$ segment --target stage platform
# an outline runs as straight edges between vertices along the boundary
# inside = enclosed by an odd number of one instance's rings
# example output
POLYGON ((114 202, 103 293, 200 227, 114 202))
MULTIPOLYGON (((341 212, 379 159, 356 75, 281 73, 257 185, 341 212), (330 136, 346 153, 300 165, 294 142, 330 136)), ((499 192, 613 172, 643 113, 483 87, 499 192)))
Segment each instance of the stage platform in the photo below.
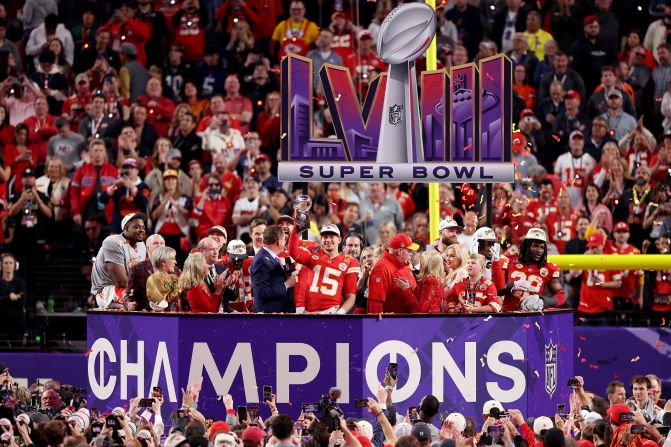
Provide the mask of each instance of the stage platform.
MULTIPOLYGON (((402 409, 418 404, 422 396, 432 393, 444 403, 443 407, 474 417, 479 416, 484 402, 491 399, 502 401, 508 407, 535 414, 555 411, 556 404, 567 401, 567 379, 573 376, 573 314, 567 310, 546 313, 489 315, 344 316, 237 314, 226 315, 93 312, 88 313, 87 370, 90 405, 102 410, 121 405, 135 395, 148 395, 154 385, 162 386, 168 409, 175 409, 181 400, 180 389, 202 377, 203 383, 198 406, 210 416, 224 418, 225 410, 218 396, 231 392, 240 404, 254 405, 261 400, 263 385, 272 385, 281 411, 298 415, 302 403, 318 401, 334 385, 342 390, 342 406, 348 414, 361 413, 352 405, 356 399, 373 396, 389 362, 398 362, 399 384, 392 396, 402 409)), ((267 407, 260 403, 262 415, 269 416, 267 407)))

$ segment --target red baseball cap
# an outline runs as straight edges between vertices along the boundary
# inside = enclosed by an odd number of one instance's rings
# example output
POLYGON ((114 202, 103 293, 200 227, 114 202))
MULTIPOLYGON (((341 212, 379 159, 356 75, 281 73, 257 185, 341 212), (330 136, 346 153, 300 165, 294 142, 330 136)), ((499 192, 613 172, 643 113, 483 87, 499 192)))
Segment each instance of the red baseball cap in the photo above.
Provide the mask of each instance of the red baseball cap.
POLYGON ((223 432, 230 433, 230 425, 224 421, 216 421, 211 425, 208 437, 210 441, 212 441, 217 433, 223 432))
POLYGON ((622 231, 627 232, 631 231, 630 230, 628 224, 625 222, 619 222, 615 225, 614 230, 614 232, 622 231))
POLYGON ((535 115, 532 109, 529 109, 527 108, 523 110, 522 111, 520 115, 523 118, 529 116, 530 116, 534 117, 535 115))
POLYGON ((269 161, 270 163, 270 159, 269 156, 263 153, 262 153, 255 157, 255 158, 254 162, 257 163, 261 161, 269 161))
POLYGON ((571 90, 567 91, 564 97, 566 99, 581 99, 581 96, 579 92, 575 90, 571 90))
POLYGON ((590 16, 586 16, 583 21, 583 26, 586 26, 595 22, 598 24, 600 24, 599 18, 593 15, 588 15, 590 16))
POLYGON ((606 241, 606 240, 605 236, 601 233, 597 232, 590 236, 587 245, 589 247, 595 247, 605 245, 606 241))
POLYGON ((396 249, 408 249, 413 251, 417 251, 419 249, 419 245, 413 242, 411 238, 405 233, 400 233, 393 237, 390 242, 389 248, 396 249))
POLYGON ((607 412, 610 418, 611 422, 616 425, 620 425, 627 422, 631 422, 631 419, 628 421, 621 418, 623 414, 628 413, 631 415, 632 411, 626 404, 615 404, 608 409, 607 412))
POLYGON ((266 433, 257 426, 250 426, 242 431, 241 437, 244 445, 260 445, 262 440, 266 438, 266 433))

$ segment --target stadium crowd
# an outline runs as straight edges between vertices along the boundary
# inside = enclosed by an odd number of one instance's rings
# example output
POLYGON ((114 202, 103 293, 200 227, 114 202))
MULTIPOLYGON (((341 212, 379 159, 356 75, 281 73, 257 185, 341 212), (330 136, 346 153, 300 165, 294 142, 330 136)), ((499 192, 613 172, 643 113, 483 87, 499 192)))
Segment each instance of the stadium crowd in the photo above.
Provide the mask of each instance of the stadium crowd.
POLYGON ((105 411, 89 407, 84 390, 54 381, 30 384, 30 388, 15 386, 8 368, 2 364, 3 404, 0 408, 1 444, 10 447, 110 446, 159 447, 247 447, 282 446, 328 447, 333 446, 366 447, 474 447, 479 446, 532 447, 666 447, 670 446, 671 402, 663 399, 660 379, 653 375, 631 377, 631 397, 627 398, 627 385, 619 381, 611 381, 602 394, 589 388, 580 375, 571 379, 568 403, 558 404, 556 412, 524 416, 519 409, 505 408, 499 401, 491 400, 484 403, 481 418, 473 419, 440 402, 436 396, 426 394, 416 406, 400 406, 392 401, 397 380, 387 373, 375 396, 357 401, 357 406, 368 410, 361 410, 356 417, 346 417, 338 402, 340 390, 333 388, 318 402, 302 403, 300 415, 280 413, 270 386, 261 407, 257 404, 235 406, 231 394, 221 396, 226 412, 226 419, 215 421, 197 409, 201 383, 191 384, 183 391, 182 407, 168 414, 162 411, 163 397, 160 387, 154 387, 150 398, 136 397, 123 406, 105 411))
MULTIPOLYGON (((427 185, 368 183, 280 183, 275 175, 280 141, 279 60, 290 51, 311 58, 317 71, 325 62, 347 66, 362 99, 370 82, 387 67, 374 53, 380 24, 396 2, 233 0, 110 1, 106 2, 28 0, 21 8, 0 4, 0 113, 2 240, 11 254, 3 255, 2 308, 21 334, 27 307, 32 313, 36 297, 29 299, 37 276, 35 265, 64 248, 79 257, 83 281, 92 281, 89 306, 135 310, 296 312, 446 312, 532 310, 566 306, 587 314, 630 308, 660 314, 671 311, 671 271, 560 271, 545 259, 548 253, 668 253, 670 244, 671 104, 671 3, 602 0, 588 1, 457 0, 438 6, 439 66, 447 68, 504 52, 514 64, 514 155, 518 177, 516 183, 494 185, 492 216, 485 216, 485 187, 471 184, 440 184, 440 240, 429 241, 427 185), (303 194, 310 198, 309 230, 297 236, 293 228, 293 201, 303 194)), ((315 76, 314 135, 327 137, 335 133, 319 79, 315 76)))

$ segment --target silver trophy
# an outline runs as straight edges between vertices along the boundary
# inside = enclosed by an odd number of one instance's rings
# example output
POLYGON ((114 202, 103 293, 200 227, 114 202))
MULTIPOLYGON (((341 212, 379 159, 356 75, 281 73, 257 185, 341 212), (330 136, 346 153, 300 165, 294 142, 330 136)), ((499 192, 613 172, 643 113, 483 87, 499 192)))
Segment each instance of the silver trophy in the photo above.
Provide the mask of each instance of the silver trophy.
POLYGON ((307 195, 300 195, 295 198, 293 206, 294 210, 294 223, 297 234, 309 229, 310 225, 310 212, 312 203, 311 198, 307 195))
POLYGON ((381 25, 377 46, 378 55, 385 63, 389 64, 377 157, 377 163, 404 163, 423 162, 423 148, 421 134, 421 120, 419 109, 415 60, 425 52, 434 37, 436 29, 436 14, 433 8, 423 3, 406 3, 400 5, 390 12, 381 25))

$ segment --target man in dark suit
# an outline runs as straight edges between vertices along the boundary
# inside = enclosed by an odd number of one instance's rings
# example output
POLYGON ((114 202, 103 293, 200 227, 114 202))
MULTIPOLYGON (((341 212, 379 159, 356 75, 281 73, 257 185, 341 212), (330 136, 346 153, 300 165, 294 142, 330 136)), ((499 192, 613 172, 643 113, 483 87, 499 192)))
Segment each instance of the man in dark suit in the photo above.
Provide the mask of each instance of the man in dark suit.
POLYGON ((293 289, 296 283, 296 275, 287 271, 285 267, 284 259, 278 256, 284 251, 287 240, 286 236, 281 227, 277 225, 270 225, 263 232, 263 247, 257 253, 252 263, 250 270, 252 287, 254 292, 254 307, 256 312, 276 312, 291 313, 295 312, 293 289))

